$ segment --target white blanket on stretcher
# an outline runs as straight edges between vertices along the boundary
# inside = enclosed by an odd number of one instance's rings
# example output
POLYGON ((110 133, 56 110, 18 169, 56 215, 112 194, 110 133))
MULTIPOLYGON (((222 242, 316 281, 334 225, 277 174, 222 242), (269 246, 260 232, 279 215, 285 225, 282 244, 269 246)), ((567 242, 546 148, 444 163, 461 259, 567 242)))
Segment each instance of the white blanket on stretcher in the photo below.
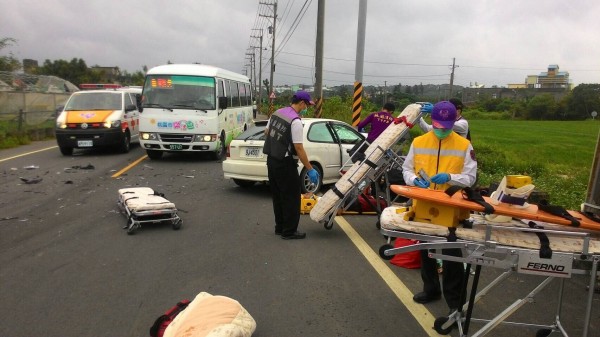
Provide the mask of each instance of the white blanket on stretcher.
POLYGON ((155 210, 176 209, 175 204, 160 195, 157 195, 153 189, 148 187, 136 187, 134 188, 125 188, 118 191, 120 200, 131 212, 135 212, 155 210))

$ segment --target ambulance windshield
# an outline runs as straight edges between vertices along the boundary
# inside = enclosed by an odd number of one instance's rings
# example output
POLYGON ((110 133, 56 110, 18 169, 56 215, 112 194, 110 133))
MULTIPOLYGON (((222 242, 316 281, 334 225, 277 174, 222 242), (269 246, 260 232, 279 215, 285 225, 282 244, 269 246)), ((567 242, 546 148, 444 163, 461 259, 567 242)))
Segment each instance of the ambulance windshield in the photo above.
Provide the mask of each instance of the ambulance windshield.
POLYGON ((83 92, 81 93, 72 95, 66 105, 65 110, 120 110, 122 106, 121 92, 83 92))

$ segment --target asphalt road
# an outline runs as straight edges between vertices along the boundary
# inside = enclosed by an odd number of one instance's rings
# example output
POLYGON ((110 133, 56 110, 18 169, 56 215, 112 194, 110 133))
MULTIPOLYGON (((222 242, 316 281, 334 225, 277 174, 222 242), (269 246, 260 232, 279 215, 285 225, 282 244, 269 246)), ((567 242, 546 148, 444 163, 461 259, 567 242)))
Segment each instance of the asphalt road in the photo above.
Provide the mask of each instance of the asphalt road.
MULTIPOLYGON (((143 160, 144 152, 136 145, 128 155, 105 151, 77 151, 73 157, 62 157, 53 140, 0 151, 0 318, 0 337, 41 336, 146 336, 155 319, 178 301, 203 291, 237 299, 257 321, 256 336, 437 336, 431 328, 434 319, 448 314, 443 300, 425 306, 416 304, 410 299, 421 287, 419 271, 398 268, 379 258, 377 251, 385 241, 375 226, 377 216, 343 216, 329 231, 303 214, 300 229, 307 232, 307 240, 285 241, 274 235, 273 217, 268 187, 263 184, 244 190, 222 177, 221 163, 199 156, 167 155, 160 161, 143 160), (167 225, 146 225, 134 235, 128 235, 121 227, 127 222, 116 205, 118 188, 148 186, 162 193, 177 206, 184 224, 180 231, 174 231, 167 225)), ((474 317, 492 317, 533 289, 539 281, 539 276, 515 275, 479 302, 474 317)), ((581 336, 587 278, 575 276, 566 281, 561 322, 572 336, 581 336)), ((559 282, 555 280, 538 298, 513 315, 509 320, 551 324, 556 314, 559 282)), ((504 325, 491 332, 492 336, 535 336, 535 330, 504 325)), ((589 336, 600 337, 600 294, 593 297, 592 323, 589 336)), ((480 282, 484 285, 500 272, 494 269, 485 269, 480 282)), ((473 322, 471 332, 483 325, 473 322)), ((451 335, 458 336, 456 328, 451 335)))

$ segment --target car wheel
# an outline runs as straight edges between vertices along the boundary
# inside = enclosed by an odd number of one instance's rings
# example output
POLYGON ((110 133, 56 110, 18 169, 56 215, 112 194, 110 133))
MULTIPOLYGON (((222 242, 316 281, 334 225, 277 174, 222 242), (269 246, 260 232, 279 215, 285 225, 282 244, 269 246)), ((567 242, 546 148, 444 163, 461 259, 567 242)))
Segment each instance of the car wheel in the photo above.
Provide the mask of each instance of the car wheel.
POLYGON ((255 185, 255 181, 246 180, 238 179, 233 179, 233 182, 237 185, 244 188, 247 188, 255 185))
POLYGON ((300 175, 301 181, 301 192, 304 193, 315 193, 319 191, 321 189, 323 176, 321 171, 320 168, 313 164, 313 168, 318 172, 319 176, 319 180, 317 184, 313 185, 310 180, 307 173, 308 170, 305 168, 303 168, 300 175))
POLYGON ((123 153, 127 153, 131 150, 130 149, 131 140, 129 132, 126 132, 124 136, 121 145, 120 143, 119 151, 123 153))
POLYGON ((148 150, 146 151, 148 156, 151 160, 157 160, 162 158, 163 152, 162 151, 152 150, 148 150))
POLYGON ((71 156, 73 153, 73 148, 69 147, 61 147, 63 146, 59 147, 61 153, 66 156, 71 156))
POLYGON ((214 159, 218 161, 223 159, 224 158, 226 153, 225 138, 224 134, 222 133, 220 137, 220 144, 216 151, 212 154, 213 158, 214 159))

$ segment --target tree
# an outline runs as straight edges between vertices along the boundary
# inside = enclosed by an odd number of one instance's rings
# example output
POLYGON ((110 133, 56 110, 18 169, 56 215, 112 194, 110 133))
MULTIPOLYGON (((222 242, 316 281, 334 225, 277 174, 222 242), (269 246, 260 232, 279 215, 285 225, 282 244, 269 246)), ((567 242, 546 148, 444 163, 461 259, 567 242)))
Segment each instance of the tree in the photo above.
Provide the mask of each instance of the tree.
POLYGON ((590 117, 592 111, 600 112, 600 84, 581 84, 575 87, 571 93, 567 104, 568 108, 565 114, 565 119, 585 119, 590 117))
MULTIPOLYGON (((0 56, 0 71, 14 71, 18 70, 22 68, 20 61, 13 56, 11 51, 8 56, 0 56)), ((17 40, 10 38, 2 38, 0 41, 0 50, 10 46, 17 43, 17 40)))
POLYGON ((137 71, 133 73, 128 73, 127 71, 123 70, 118 77, 118 80, 121 85, 126 86, 139 86, 143 85, 144 81, 144 75, 141 71, 137 71))
POLYGON ((557 104, 553 96, 549 94, 544 94, 533 97, 528 103, 527 106, 527 119, 534 120, 553 119, 557 118, 556 117, 557 104))

